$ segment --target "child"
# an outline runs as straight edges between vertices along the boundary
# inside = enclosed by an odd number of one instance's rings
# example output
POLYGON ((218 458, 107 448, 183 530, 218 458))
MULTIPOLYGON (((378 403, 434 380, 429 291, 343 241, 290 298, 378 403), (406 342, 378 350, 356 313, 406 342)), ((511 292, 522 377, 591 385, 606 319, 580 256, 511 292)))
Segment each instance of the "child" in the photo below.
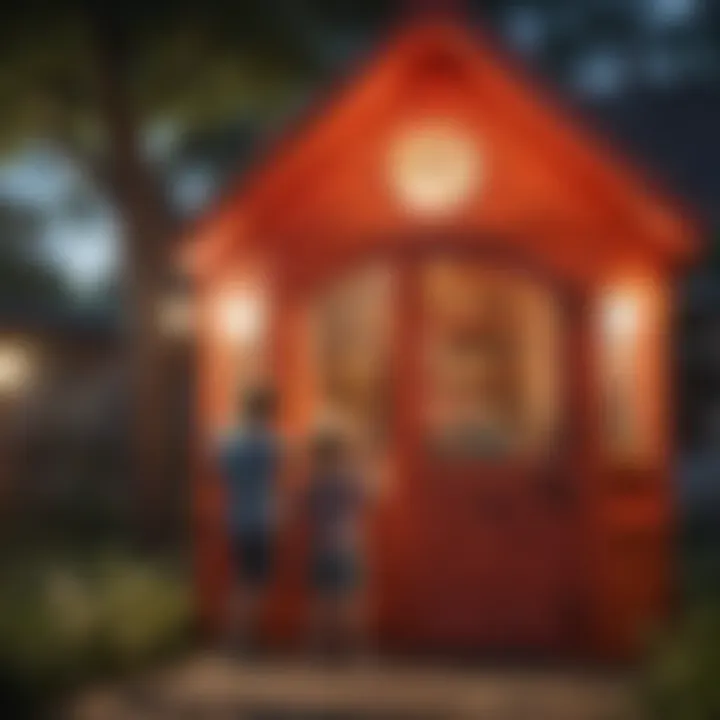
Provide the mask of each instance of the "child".
POLYGON ((276 395, 270 388, 258 387, 252 389, 243 397, 241 411, 242 421, 222 441, 219 456, 220 463, 227 489, 227 518, 235 580, 235 586, 228 612, 230 639, 234 644, 249 641, 249 634, 255 630, 264 593, 273 570, 273 549, 277 520, 277 483, 280 466, 280 440, 275 431, 276 395))
POLYGON ((366 502, 365 488, 347 437, 339 431, 326 430, 318 434, 311 443, 310 474, 307 498, 310 524, 310 581, 315 597, 315 612, 312 633, 314 644, 321 647, 342 645, 347 650, 350 643, 355 647, 364 641, 363 612, 361 593, 365 566, 363 559, 363 525, 366 502))

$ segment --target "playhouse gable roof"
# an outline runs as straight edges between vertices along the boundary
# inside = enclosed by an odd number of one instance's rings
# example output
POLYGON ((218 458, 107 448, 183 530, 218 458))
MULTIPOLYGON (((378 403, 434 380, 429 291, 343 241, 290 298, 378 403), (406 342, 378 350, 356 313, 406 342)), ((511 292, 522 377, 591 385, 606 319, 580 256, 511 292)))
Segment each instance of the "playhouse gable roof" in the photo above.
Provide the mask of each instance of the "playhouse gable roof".
MULTIPOLYGON (((414 113, 438 116, 440 108, 466 115, 470 123, 488 123, 482 131, 517 157, 524 152, 527 173, 514 168, 516 178, 538 170, 569 194, 564 202, 570 214, 580 206, 598 218, 612 216, 614 228, 624 228, 628 237, 644 243, 670 259, 681 260, 693 253, 697 235, 682 209, 650 187, 646 181, 600 141, 582 130, 537 91, 484 39, 476 39, 454 23, 423 23, 408 27, 376 57, 358 78, 339 92, 327 106, 280 141, 266 160, 248 173, 193 229, 184 248, 184 262, 195 270, 215 262, 228 248, 273 231, 273 224, 282 215, 287 223, 293 216, 287 199, 302 203, 305 216, 314 211, 327 217, 329 207, 340 213, 344 199, 338 194, 343 183, 336 178, 341 166, 350 168, 345 175, 358 175, 367 168, 367 159, 389 127, 409 121, 414 113), (325 192, 325 205, 318 199, 325 192)), ((347 194, 366 195, 368 189, 346 177, 347 194)), ((533 184, 526 177, 521 183, 526 198, 533 196, 533 184)), ((383 205, 381 197, 374 198, 373 208, 383 205)))

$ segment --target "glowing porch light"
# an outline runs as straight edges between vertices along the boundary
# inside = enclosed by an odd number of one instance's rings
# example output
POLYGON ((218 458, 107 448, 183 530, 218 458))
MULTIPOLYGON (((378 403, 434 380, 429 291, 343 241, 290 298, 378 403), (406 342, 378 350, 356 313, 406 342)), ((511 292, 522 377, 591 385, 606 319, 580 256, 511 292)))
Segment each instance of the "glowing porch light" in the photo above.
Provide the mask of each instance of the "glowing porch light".
POLYGON ((0 394, 4 396, 13 395, 27 388, 32 382, 35 376, 36 366, 34 355, 27 346, 15 341, 0 344, 0 394))
POLYGON ((639 295, 630 288, 616 288, 608 291, 603 299, 602 314, 602 321, 609 341, 626 343, 636 337, 638 332, 641 318, 641 303, 639 295))
POLYGON ((240 286, 222 294, 218 301, 216 312, 216 317, 218 329, 227 340, 235 344, 244 345, 251 345, 260 341, 265 331, 267 321, 265 301, 257 290, 250 287, 240 286))
POLYGON ((404 209, 413 214, 426 217, 445 216, 457 211, 470 196, 484 181, 485 171, 480 152, 475 141, 461 126, 446 120, 431 120, 404 131, 392 146, 389 158, 389 174, 392 188, 404 209))
POLYGON ((648 402, 647 377, 651 369, 647 364, 647 326, 651 321, 651 298, 648 294, 649 286, 642 281, 615 283, 606 287, 601 297, 600 307, 601 339, 601 380, 603 407, 603 434, 605 449, 612 460, 620 462, 635 462, 640 460, 648 450, 650 428, 648 414, 648 402))

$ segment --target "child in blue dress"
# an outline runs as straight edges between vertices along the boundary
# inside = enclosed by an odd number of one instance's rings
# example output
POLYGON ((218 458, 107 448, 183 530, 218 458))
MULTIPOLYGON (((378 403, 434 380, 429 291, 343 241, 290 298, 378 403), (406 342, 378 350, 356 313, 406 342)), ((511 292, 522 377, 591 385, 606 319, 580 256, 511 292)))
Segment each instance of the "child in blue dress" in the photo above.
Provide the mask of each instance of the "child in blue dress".
POLYGON ((349 438, 340 431, 324 430, 312 440, 307 501, 310 530, 310 549, 309 578, 315 602, 312 638, 316 648, 356 648, 365 642, 363 590, 366 569, 363 532, 366 512, 366 487, 349 438))

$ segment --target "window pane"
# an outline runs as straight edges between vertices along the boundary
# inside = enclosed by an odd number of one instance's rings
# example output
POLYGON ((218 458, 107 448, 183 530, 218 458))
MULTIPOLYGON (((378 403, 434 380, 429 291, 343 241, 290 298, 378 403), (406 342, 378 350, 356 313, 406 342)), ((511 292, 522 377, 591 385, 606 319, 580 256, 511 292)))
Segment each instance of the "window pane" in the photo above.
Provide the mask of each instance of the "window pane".
POLYGON ((389 425, 390 399, 390 349, 391 325, 393 318, 391 298, 391 273, 384 267, 372 267, 358 272, 334 283, 321 294, 313 309, 313 328, 317 385, 317 414, 338 416, 345 422, 349 421, 364 439, 376 444, 386 442, 389 425))
POLYGON ((545 288, 520 275, 454 262, 440 262, 427 266, 423 280, 425 315, 423 333, 424 414, 429 442, 432 447, 450 455, 498 458, 546 452, 555 435, 560 389, 557 380, 558 356, 557 309, 551 295, 545 288))

